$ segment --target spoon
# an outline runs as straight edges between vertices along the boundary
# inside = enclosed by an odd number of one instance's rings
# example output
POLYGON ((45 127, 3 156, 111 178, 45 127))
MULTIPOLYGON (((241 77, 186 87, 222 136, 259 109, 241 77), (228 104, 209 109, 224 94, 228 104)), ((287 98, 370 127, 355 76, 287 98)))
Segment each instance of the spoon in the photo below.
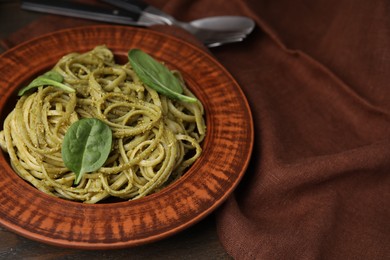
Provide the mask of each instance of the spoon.
POLYGON ((232 42, 241 41, 248 35, 251 33, 255 26, 254 21, 246 17, 240 16, 214 16, 216 17, 211 17, 194 20, 188 23, 182 22, 175 20, 170 20, 171 23, 168 25, 175 25, 180 27, 188 31, 197 37, 197 38, 210 47, 221 46, 223 41, 223 43, 228 43, 232 42), (215 41, 219 41, 219 44, 214 44, 215 41))
POLYGON ((201 41, 208 47, 216 47, 224 44, 241 41, 245 39, 250 34, 256 25, 253 20, 247 17, 239 16, 217 16, 198 19, 187 23, 176 20, 170 17, 148 14, 147 16, 144 12, 139 21, 149 25, 149 23, 156 24, 164 24, 173 26, 177 26, 188 31, 201 41))

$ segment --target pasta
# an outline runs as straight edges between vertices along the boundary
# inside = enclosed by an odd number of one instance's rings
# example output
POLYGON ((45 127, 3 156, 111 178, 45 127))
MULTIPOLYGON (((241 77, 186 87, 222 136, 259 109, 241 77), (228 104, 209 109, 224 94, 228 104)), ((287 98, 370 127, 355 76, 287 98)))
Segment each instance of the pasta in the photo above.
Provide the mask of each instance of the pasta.
MULTIPOLYGON (((137 199, 158 191, 178 179, 193 162, 200 156, 202 149, 200 144, 205 137, 206 131, 203 106, 200 102, 188 103, 170 99, 143 84, 137 76, 129 63, 121 65, 115 63, 113 53, 105 46, 97 46, 93 50, 83 53, 71 53, 60 59, 53 69, 63 76, 65 84, 75 89, 75 93, 68 93, 52 86, 39 87, 36 92, 21 96, 13 110, 5 119, 3 129, 0 133, 0 145, 9 155, 11 164, 16 173, 38 189, 48 194, 66 199, 88 203, 96 203, 110 197, 115 197, 126 200, 137 199), (61 157, 61 144, 67 130, 71 124, 83 118, 98 118, 111 128, 113 138, 112 149, 106 162, 99 170, 85 174, 78 185, 74 185, 75 174, 66 168, 61 157)), ((184 90, 184 95, 194 96, 186 87, 178 72, 173 72, 181 80, 184 90)))

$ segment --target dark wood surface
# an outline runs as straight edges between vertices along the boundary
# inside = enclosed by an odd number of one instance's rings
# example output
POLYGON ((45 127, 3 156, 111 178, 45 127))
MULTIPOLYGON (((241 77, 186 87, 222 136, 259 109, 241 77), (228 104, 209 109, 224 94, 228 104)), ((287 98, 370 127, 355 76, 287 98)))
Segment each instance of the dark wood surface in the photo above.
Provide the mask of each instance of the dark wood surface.
MULTIPOLYGON (((18 235, 0 226, 0 259, 79 259, 83 258, 90 259, 231 259, 220 243, 216 231, 216 225, 214 215, 212 214, 193 226, 177 234, 163 240, 137 247, 117 250, 95 251, 89 251, 61 248, 36 242, 18 235)), ((0 39, 6 38, 12 33, 20 29, 41 16, 41 14, 21 10, 18 1, 8 1, 0 0, 0 39)), ((5 51, 0 48, 0 52, 5 51)))

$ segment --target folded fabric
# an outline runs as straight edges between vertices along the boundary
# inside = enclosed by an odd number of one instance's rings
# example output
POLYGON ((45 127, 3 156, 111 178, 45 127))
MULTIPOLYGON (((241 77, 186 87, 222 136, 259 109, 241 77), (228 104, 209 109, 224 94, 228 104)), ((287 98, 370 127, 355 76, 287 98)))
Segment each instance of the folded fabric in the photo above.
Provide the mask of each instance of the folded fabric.
POLYGON ((241 185, 218 213, 218 229, 221 240, 230 254, 239 259, 384 259, 389 256, 390 228, 389 222, 390 182, 390 89, 387 85, 386 71, 390 69, 388 40, 389 18, 384 12, 389 6, 384 0, 381 4, 364 1, 245 1, 246 14, 255 18, 261 28, 251 38, 240 46, 216 50, 214 53, 238 80, 248 97, 253 110, 256 130, 256 143, 251 165, 241 185))

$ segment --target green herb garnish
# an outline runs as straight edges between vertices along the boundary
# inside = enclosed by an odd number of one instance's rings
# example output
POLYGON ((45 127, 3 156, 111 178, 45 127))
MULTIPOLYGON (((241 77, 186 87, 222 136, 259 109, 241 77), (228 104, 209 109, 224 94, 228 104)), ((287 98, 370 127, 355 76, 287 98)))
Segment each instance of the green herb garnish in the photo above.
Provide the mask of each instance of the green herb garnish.
POLYGON ((42 86, 48 85, 52 86, 57 87, 67 92, 74 92, 76 91, 72 88, 62 83, 63 79, 62 75, 55 71, 51 70, 42 75, 41 75, 36 78, 27 86, 21 89, 18 93, 19 97, 25 94, 28 90, 42 86))
POLYGON ((131 65, 137 75, 143 83, 157 91, 159 93, 165 95, 170 98, 179 100, 187 102, 195 102, 198 100, 196 98, 183 95, 183 89, 180 81, 166 66, 159 62, 149 55, 141 50, 137 49, 133 49, 128 52, 128 57, 131 65))
POLYGON ((86 118, 75 122, 70 126, 65 135, 62 146, 62 157, 66 167, 76 174, 75 184, 77 185, 80 181, 84 173, 93 172, 100 168, 106 161, 111 150, 112 140, 112 131, 106 124, 99 120, 94 118, 86 118))

